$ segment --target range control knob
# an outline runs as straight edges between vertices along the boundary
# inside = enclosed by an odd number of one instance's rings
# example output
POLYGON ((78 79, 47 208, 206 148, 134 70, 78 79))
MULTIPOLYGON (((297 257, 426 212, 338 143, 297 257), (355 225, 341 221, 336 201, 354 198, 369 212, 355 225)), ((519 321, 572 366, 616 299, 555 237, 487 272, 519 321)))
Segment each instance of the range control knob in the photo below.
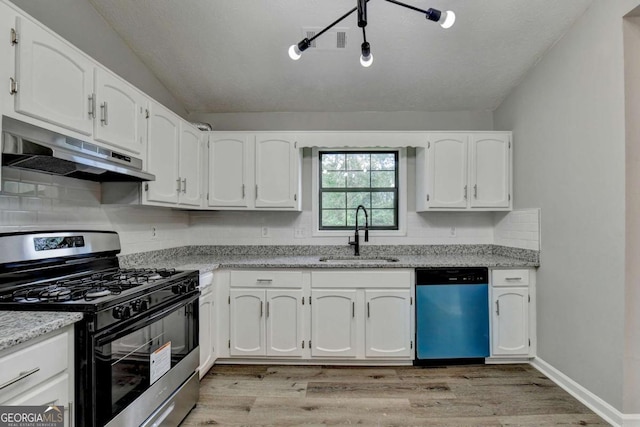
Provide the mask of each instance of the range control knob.
POLYGON ((118 319, 123 320, 127 319, 131 317, 132 313, 131 307, 128 305, 122 305, 124 306, 119 306, 114 308, 113 310, 113 314, 114 318, 118 319))
POLYGON ((148 300, 135 300, 131 305, 134 312, 141 312, 145 311, 149 309, 149 304, 148 300))
POLYGON ((177 284, 172 286, 172 292, 177 295, 185 293, 185 288, 183 284, 177 284))

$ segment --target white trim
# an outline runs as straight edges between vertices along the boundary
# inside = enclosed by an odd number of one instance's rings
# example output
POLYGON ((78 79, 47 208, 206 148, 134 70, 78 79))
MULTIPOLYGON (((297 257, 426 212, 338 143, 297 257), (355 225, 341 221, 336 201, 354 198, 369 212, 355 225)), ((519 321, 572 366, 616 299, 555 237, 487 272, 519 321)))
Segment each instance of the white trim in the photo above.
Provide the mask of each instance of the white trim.
POLYGON ((537 356, 530 364, 586 406, 613 426, 624 427, 640 427, 640 414, 623 414, 608 403, 578 383, 567 376, 557 369, 537 356))
MULTIPOLYGON (((389 148, 371 147, 364 147, 362 148, 339 148, 345 151, 398 151, 399 155, 398 165, 399 169, 398 174, 399 181, 398 196, 398 230, 370 230, 368 234, 372 237, 386 237, 390 236, 394 237, 407 235, 407 152, 406 148, 388 147, 389 148)), ((347 237, 352 235, 354 231, 346 230, 319 230, 319 205, 318 200, 319 190, 318 175, 319 177, 318 160, 318 155, 319 151, 330 147, 313 147, 312 152, 312 219, 313 223, 312 230, 312 236, 317 237, 347 237)), ((332 150, 337 147, 331 147, 332 150)))

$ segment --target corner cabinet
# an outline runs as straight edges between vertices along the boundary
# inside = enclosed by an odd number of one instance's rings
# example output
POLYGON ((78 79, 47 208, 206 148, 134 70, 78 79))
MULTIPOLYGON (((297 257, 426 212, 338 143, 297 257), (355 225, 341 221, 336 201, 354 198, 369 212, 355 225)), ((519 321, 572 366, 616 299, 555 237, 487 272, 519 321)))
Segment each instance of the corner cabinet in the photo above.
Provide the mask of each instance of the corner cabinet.
POLYGON ((416 211, 439 210, 508 210, 512 209, 511 184, 511 132, 494 133, 478 132, 464 133, 452 132, 450 133, 427 133, 425 145, 416 149, 416 211))
POLYGON ((301 151, 297 147, 296 139, 294 134, 265 132, 261 133, 211 133, 209 143, 209 170, 207 206, 211 208, 236 210, 241 209, 272 210, 301 210, 300 194, 301 182, 300 174, 301 164, 301 151))
POLYGON ((535 275, 532 271, 525 269, 512 270, 492 270, 491 275, 490 301, 491 307, 491 357, 499 358, 510 357, 522 357, 527 358, 535 355, 535 309, 531 307, 535 303, 534 296, 535 275))
POLYGON ((182 206, 189 207, 200 207, 202 199, 201 177, 203 164, 200 160, 202 152, 201 132, 181 119, 163 106, 154 103, 150 106, 148 125, 148 171, 156 176, 156 180, 144 184, 144 195, 143 202, 147 204, 182 206))

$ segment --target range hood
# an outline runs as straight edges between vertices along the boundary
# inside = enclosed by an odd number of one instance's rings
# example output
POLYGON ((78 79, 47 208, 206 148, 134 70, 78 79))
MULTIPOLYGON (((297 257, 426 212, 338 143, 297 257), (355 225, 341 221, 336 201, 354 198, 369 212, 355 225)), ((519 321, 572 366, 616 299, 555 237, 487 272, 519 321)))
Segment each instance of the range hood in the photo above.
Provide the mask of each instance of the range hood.
POLYGON ((4 116, 2 120, 2 165, 10 167, 35 171, 48 174, 58 175, 100 182, 119 181, 154 181, 156 176, 142 171, 142 160, 122 153, 101 147, 91 143, 73 138, 23 122, 4 116))

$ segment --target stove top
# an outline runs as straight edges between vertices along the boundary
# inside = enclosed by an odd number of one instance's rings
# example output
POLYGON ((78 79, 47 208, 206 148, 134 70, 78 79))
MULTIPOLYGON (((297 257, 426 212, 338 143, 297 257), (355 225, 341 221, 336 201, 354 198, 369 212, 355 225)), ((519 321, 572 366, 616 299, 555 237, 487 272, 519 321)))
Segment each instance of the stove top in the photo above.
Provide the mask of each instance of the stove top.
POLYGON ((89 302, 100 299, 104 301, 107 297, 120 295, 124 291, 131 289, 148 287, 158 281, 178 274, 175 269, 127 269, 113 268, 101 271, 85 273, 68 277, 24 284, 5 289, 0 291, 0 302, 37 303, 52 303, 80 301, 89 302))

